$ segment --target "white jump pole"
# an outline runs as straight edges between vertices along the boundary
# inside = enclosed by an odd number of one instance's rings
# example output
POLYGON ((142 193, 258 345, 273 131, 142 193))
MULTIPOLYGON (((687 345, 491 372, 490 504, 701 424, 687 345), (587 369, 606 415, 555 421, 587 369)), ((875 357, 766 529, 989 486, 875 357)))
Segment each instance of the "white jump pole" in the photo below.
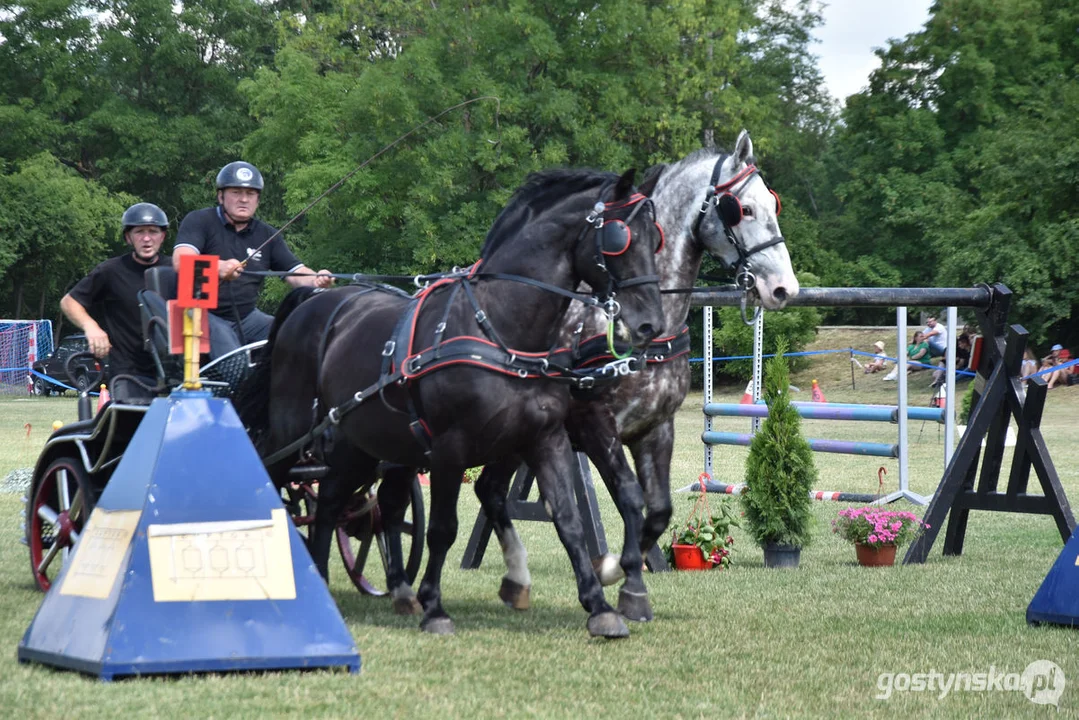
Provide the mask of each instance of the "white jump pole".
POLYGON ((879 499, 876 504, 886 504, 902 498, 919 505, 928 505, 928 499, 909 490, 908 433, 908 420, 907 416, 908 400, 907 394, 908 386, 907 371, 908 367, 906 350, 907 318, 907 306, 897 306, 896 314, 897 338, 897 407, 899 463, 899 490, 879 499))
MULTIPOLYGON (((706 305, 703 309, 703 374, 704 404, 711 403, 713 395, 713 308, 706 305)), ((712 445, 704 443, 704 471, 709 477, 713 477, 713 460, 712 445)), ((704 428, 706 432, 712 430, 712 417, 705 414, 704 428)))
MULTIPOLYGON (((758 313, 754 323, 754 330, 752 384, 752 398, 755 403, 762 398, 763 338, 764 311, 758 313)), ((756 434, 761 424, 761 418, 755 416, 751 421, 751 433, 756 434)))
POLYGON ((958 332, 957 308, 952 306, 947 308, 948 342, 946 356, 946 373, 945 426, 944 463, 946 469, 950 462, 954 451, 955 435, 956 371, 956 351, 958 332))

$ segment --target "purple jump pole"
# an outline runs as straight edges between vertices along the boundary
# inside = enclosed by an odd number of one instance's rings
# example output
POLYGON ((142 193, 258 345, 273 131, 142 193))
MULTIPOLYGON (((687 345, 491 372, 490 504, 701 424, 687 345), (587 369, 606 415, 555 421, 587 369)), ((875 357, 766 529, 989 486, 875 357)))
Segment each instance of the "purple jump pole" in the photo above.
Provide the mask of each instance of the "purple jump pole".
MULTIPOLYGON (((820 439, 807 439, 811 449, 818 452, 897 458, 899 453, 898 445, 894 444, 820 439)), ((702 442, 711 445, 734 445, 749 446, 752 440, 752 434, 712 431, 707 431, 702 434, 702 442)))

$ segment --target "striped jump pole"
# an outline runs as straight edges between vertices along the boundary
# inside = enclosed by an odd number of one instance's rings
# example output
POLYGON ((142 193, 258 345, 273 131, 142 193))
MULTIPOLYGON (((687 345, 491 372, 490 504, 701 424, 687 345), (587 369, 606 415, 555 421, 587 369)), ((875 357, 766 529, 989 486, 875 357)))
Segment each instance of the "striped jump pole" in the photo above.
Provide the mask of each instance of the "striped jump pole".
MULTIPOLYGON (((825 439, 806 439, 812 450, 818 452, 880 457, 899 458, 899 448, 897 444, 863 442, 857 441, 845 441, 825 439)), ((702 435, 702 441, 709 445, 731 445, 750 446, 754 435, 747 433, 724 432, 719 431, 705 431, 702 435)))
MULTIPOLYGON (((849 502, 854 503, 873 503, 882 496, 865 493, 854 493, 838 491, 827 491, 809 490, 810 499, 821 501, 849 502)), ((732 484, 719 483, 711 480, 705 482, 705 488, 707 492, 734 495, 740 495, 744 493, 747 487, 746 483, 732 484)), ((683 491, 696 490, 700 489, 700 483, 696 482, 682 489, 683 491)))
MULTIPOLYGON (((802 418, 813 420, 837 420, 898 423, 898 408, 892 406, 831 403, 797 403, 791 403, 802 418)), ((704 412, 714 417, 768 417, 768 409, 766 405, 745 405, 733 403, 705 403, 704 412)), ((922 420, 929 420, 942 423, 944 419, 944 411, 940 408, 907 407, 907 419, 922 420)))

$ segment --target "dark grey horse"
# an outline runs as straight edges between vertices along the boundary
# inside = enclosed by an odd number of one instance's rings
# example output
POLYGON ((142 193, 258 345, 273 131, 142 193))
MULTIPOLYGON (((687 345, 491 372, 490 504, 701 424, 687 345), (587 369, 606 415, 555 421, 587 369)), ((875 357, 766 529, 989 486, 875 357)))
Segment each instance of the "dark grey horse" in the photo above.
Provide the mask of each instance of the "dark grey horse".
MULTIPOLYGON (((406 485, 416 468, 430 467, 431 501, 427 567, 417 595, 423 611, 422 629, 437 633, 453 632, 453 623, 441 604, 441 568, 458 529, 456 509, 462 474, 469 467, 522 457, 534 468, 577 579, 579 599, 589 614, 588 629, 593 635, 617 637, 629 634, 624 622, 606 601, 588 557, 571 485, 572 449, 565 427, 574 375, 565 368, 564 353, 553 352, 574 290, 583 282, 595 290, 583 297, 599 299, 634 347, 643 347, 664 330, 656 262, 661 236, 650 200, 632 189, 633 170, 620 176, 591 171, 551 171, 532 176, 515 194, 489 231, 480 262, 470 270, 437 282, 413 297, 376 287, 348 287, 284 303, 268 347, 269 407, 241 403, 243 420, 255 432, 269 424, 268 448, 280 448, 307 434, 313 423, 330 420, 315 444, 330 471, 320 484, 316 518, 309 540, 316 566, 326 575, 331 535, 341 508, 357 487, 373 483, 381 460, 402 467, 399 479, 384 479, 383 490, 406 485)), ((408 607, 417 600, 397 562, 387 581, 396 605, 408 607)), ((284 459, 268 468, 277 483, 283 482, 292 460, 284 459)), ((254 380, 248 396, 261 392, 254 380)))

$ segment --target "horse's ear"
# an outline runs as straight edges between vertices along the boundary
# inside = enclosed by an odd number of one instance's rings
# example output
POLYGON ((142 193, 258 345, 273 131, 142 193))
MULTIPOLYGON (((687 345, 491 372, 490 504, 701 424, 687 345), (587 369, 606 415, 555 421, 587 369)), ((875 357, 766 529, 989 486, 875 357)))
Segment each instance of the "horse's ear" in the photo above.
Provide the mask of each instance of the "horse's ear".
POLYGON ((648 169, 645 173, 644 179, 638 187, 638 192, 646 196, 651 197, 654 193, 658 180, 664 171, 668 166, 665 164, 660 164, 648 169))
POLYGON ((736 162, 736 167, 741 165, 751 163, 753 156, 753 145, 749 134, 746 129, 742 129, 739 134, 736 142, 733 155, 736 162))
POLYGON ((613 199, 621 199, 629 196, 633 189, 634 180, 636 172, 635 168, 630 168, 621 175, 614 188, 613 199))

